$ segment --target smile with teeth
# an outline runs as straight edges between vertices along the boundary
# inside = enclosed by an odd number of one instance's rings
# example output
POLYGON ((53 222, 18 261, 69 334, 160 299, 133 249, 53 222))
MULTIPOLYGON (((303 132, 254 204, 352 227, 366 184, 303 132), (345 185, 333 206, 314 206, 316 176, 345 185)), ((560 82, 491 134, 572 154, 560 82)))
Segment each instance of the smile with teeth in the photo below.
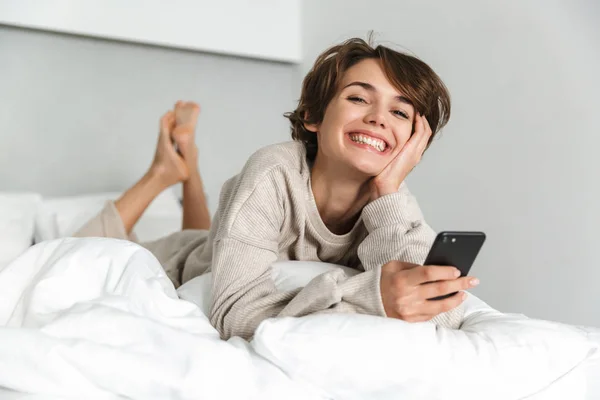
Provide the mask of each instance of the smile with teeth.
POLYGON ((355 142, 360 143, 366 144, 376 149, 381 152, 382 152, 386 149, 386 145, 384 141, 364 135, 354 133, 350 133, 349 136, 351 140, 355 142))

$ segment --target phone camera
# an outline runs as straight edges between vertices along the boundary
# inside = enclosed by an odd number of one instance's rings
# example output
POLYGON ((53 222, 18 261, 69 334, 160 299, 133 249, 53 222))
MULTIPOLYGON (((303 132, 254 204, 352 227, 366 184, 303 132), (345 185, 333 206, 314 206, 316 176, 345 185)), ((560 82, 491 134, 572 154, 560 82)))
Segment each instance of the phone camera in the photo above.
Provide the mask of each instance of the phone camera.
POLYGON ((455 243, 456 242, 456 238, 452 238, 451 242, 452 240, 452 243, 455 243))

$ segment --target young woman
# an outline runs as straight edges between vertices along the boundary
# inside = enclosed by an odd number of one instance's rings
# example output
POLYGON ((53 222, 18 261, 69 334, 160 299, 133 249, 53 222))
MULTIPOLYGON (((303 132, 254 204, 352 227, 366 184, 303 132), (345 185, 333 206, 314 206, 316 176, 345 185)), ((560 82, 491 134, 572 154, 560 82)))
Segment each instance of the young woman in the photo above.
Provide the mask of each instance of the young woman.
POLYGON ((436 134, 447 123, 450 113, 450 100, 446 87, 428 65, 414 57, 381 46, 373 47, 361 39, 351 39, 322 53, 305 78, 298 107, 286 116, 291 122, 293 141, 264 148, 252 155, 241 172, 224 184, 214 222, 211 226, 203 194, 193 133, 199 108, 192 103, 180 103, 162 118, 159 142, 154 163, 145 177, 113 204, 109 202, 103 211, 79 232, 79 236, 105 236, 126 238, 145 208, 161 190, 179 181, 184 181, 183 230, 155 242, 142 244, 160 260, 171 280, 178 285, 210 270, 213 274, 213 295, 210 319, 224 339, 234 336, 250 338, 261 321, 270 317, 342 312, 362 313, 411 321, 431 321, 439 325, 458 328, 462 319, 463 292, 439 302, 427 299, 473 287, 479 282, 473 278, 460 278, 455 268, 421 265, 434 239, 434 232, 425 222, 417 204, 404 182, 436 134), (352 267, 361 272, 351 278, 340 270, 321 274, 300 290, 277 291, 271 276, 271 265, 278 260, 324 261, 352 267))

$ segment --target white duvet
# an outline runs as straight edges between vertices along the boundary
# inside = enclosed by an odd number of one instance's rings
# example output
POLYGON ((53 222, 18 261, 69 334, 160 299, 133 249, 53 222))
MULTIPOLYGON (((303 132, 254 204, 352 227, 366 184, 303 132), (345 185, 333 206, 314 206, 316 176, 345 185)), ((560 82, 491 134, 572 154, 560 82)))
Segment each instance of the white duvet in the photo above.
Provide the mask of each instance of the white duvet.
MULTIPOLYGON (((117 395, 135 399, 308 399, 467 399, 556 398, 558 388, 569 394, 569 399, 585 399, 586 377, 579 366, 593 358, 599 344, 577 328, 498 313, 473 297, 465 327, 459 331, 437 329, 430 323, 415 324, 362 315, 317 316, 267 320, 259 328, 253 341, 249 343, 237 338, 222 342, 202 311, 209 296, 206 276, 187 285, 188 295, 198 292, 192 302, 181 300, 157 261, 149 252, 130 242, 107 239, 60 239, 37 245, 0 271, 0 386, 19 392, 83 398, 113 398, 117 395)), ((331 266, 303 268, 316 274, 331 266)), ((278 283, 290 286, 290 278, 280 274, 278 283)), ((298 286, 309 277, 294 278, 298 286)), ((15 393, 0 398, 17 398, 15 393)))

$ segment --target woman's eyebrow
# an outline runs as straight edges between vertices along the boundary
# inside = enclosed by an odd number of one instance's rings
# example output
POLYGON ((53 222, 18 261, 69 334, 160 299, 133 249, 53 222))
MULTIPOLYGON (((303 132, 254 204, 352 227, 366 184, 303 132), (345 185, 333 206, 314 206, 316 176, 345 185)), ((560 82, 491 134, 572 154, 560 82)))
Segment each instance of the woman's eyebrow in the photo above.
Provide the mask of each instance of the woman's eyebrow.
MULTIPOLYGON (((370 83, 358 81, 354 81, 346 85, 343 89, 347 88, 351 86, 358 86, 363 88, 368 91, 373 92, 377 92, 377 89, 372 85, 370 83)), ((401 95, 399 95, 394 98, 398 101, 409 105, 413 105, 412 101, 406 97, 401 95)))

